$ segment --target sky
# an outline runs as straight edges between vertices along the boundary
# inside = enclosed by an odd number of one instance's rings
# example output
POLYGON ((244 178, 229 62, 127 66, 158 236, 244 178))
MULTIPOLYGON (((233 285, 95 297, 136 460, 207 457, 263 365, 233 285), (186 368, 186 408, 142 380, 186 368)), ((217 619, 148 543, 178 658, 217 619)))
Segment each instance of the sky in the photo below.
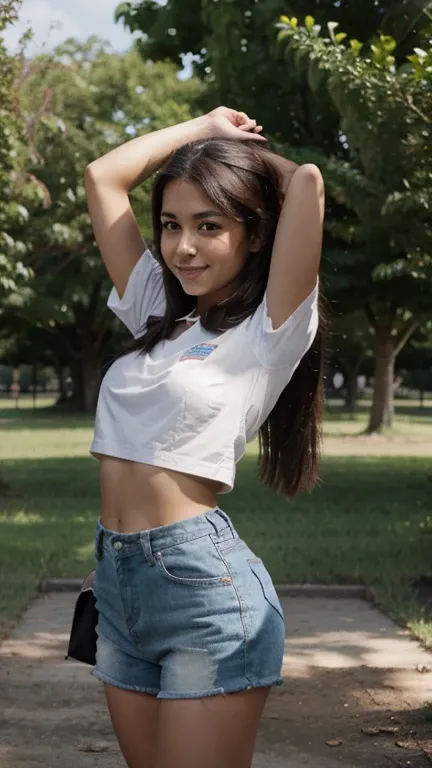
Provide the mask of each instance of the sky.
POLYGON ((30 24, 34 34, 34 38, 28 49, 28 53, 32 55, 43 50, 44 44, 49 50, 66 38, 73 36, 83 40, 87 39, 90 35, 95 34, 108 40, 117 51, 124 51, 130 46, 133 39, 132 35, 124 29, 121 23, 115 24, 113 19, 116 6, 120 4, 120 0, 23 0, 22 7, 18 24, 7 28, 4 33, 6 45, 13 52, 21 35, 30 24))

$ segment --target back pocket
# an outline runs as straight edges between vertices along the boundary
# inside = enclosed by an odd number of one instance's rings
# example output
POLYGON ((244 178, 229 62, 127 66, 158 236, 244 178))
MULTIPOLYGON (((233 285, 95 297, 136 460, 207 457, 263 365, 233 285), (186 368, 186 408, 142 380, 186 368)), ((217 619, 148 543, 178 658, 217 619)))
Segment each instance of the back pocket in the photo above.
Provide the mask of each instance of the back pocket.
POLYGON ((284 621, 283 609, 281 605, 271 578, 262 560, 256 559, 247 561, 250 568, 259 582, 264 596, 267 601, 275 610, 284 621))

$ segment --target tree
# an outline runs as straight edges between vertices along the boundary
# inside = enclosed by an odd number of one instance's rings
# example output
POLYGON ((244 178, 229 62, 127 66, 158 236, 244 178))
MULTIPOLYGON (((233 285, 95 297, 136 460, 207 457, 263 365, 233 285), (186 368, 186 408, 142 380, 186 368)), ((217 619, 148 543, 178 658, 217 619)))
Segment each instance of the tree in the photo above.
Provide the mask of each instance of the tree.
MULTIPOLYGON (((35 272, 31 293, 19 313, 30 324, 45 332, 46 343, 56 350, 62 347, 61 363, 66 352, 74 380, 76 405, 88 412, 94 411, 104 361, 114 332, 113 315, 105 308, 110 285, 94 240, 86 203, 83 183, 85 166, 93 159, 138 133, 143 133, 190 118, 201 85, 195 80, 179 81, 173 64, 144 62, 135 50, 123 55, 116 54, 97 38, 91 38, 84 44, 68 39, 51 55, 44 55, 24 64, 21 74, 21 104, 27 137, 32 148, 32 164, 28 171, 38 179, 46 191, 47 206, 33 211, 29 248, 25 264, 35 272)), ((133 199, 140 220, 145 220, 144 233, 149 236, 150 212, 149 184, 144 184, 135 191, 133 199)))
POLYGON ((23 177, 21 164, 23 139, 21 118, 17 101, 16 86, 16 77, 19 65, 19 56, 12 56, 7 53, 2 34, 5 28, 16 21, 21 0, 5 0, 0 5, 0 182, 0 315, 2 303, 13 293, 24 286, 31 274, 24 264, 26 245, 21 236, 23 227, 28 219, 27 203, 33 196, 38 194, 37 189, 23 177))
POLYGON ((284 7, 297 17, 311 11, 321 24, 330 17, 343 24, 350 34, 366 40, 380 29, 395 36, 402 45, 416 46, 422 26, 421 0, 405 0, 396 10, 394 0, 364 0, 360 3, 335 3, 331 0, 313 0, 307 3, 303 0, 235 0, 169 0, 163 5, 153 0, 122 2, 116 9, 116 18, 134 32, 140 31, 144 34, 137 44, 144 59, 161 60, 169 58, 181 67, 184 54, 193 54, 195 73, 205 82, 204 107, 213 107, 223 102, 250 112, 264 124, 266 133, 292 146, 303 146, 335 149, 336 115, 326 95, 312 94, 307 90, 305 78, 293 68, 287 71, 284 53, 275 43, 273 27, 284 7))
POLYGON ((296 18, 281 17, 279 40, 288 42, 291 57, 294 52, 298 61, 307 63, 310 86, 314 88, 326 87, 340 117, 340 132, 349 154, 349 160, 344 161, 337 157, 330 158, 326 166, 330 192, 356 215, 356 238, 359 246, 348 264, 339 263, 339 268, 349 272, 346 303, 354 291, 360 299, 372 329, 372 344, 375 360, 374 392, 368 432, 375 432, 391 425, 393 412, 393 385, 395 360, 423 317, 430 312, 432 293, 432 180, 431 132, 432 108, 430 98, 432 83, 432 51, 418 48, 403 65, 397 66, 393 53, 397 42, 382 34, 364 53, 362 44, 356 40, 346 41, 346 33, 336 33, 337 23, 329 22, 327 38, 320 36, 320 28, 312 17, 306 17, 305 26, 300 27, 296 18))
MULTIPOLYGON (((24 266, 23 257, 27 248, 21 238, 12 236, 15 230, 25 224, 28 218, 26 199, 32 195, 31 185, 20 183, 20 142, 22 138, 20 116, 17 107, 15 87, 18 58, 10 56, 6 50, 2 34, 5 28, 15 22, 20 5, 20 0, 4 0, 0 5, 0 318, 2 313, 2 306, 11 294, 16 294, 26 283, 30 276, 30 271, 24 266)), ((0 495, 9 492, 9 487, 0 476, 0 495)))

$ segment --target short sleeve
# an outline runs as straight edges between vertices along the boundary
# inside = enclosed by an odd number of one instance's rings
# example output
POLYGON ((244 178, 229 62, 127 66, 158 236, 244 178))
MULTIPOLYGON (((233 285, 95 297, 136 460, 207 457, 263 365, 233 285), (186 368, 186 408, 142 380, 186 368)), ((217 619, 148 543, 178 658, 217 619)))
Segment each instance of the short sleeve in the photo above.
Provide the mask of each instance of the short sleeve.
POLYGON ((113 287, 107 301, 107 305, 129 330, 135 338, 139 336, 148 317, 152 315, 161 315, 165 313, 166 303, 162 268, 153 256, 150 251, 146 250, 137 263, 131 273, 123 296, 120 300, 117 290, 113 287))
POLYGON ((274 329, 268 313, 266 295, 260 305, 251 318, 247 331, 250 345, 259 362, 266 368, 289 368, 294 371, 303 357, 312 345, 318 329, 319 316, 318 307, 318 282, 311 294, 304 300, 290 317, 278 328, 274 329))

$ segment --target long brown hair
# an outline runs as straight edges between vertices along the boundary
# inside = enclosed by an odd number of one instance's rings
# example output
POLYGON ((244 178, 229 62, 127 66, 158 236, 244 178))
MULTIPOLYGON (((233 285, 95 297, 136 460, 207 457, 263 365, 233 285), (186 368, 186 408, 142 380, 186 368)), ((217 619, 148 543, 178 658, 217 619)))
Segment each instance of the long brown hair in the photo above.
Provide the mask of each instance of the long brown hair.
MULTIPOLYGON (((238 279, 238 288, 231 297, 209 308, 200 318, 202 327, 211 331, 225 330, 242 322, 255 311, 263 299, 268 279, 272 250, 282 202, 280 178, 268 158, 268 150, 251 142, 215 138, 187 144, 174 153, 156 177, 153 189, 152 207, 155 255, 162 267, 167 303, 164 317, 149 317, 140 337, 126 349, 146 354, 159 342, 172 334, 178 318, 184 316, 196 307, 196 298, 185 293, 177 279, 165 264, 161 254, 161 215, 164 189, 171 180, 180 179, 198 183, 208 198, 224 215, 243 220, 248 237, 255 236, 261 244, 260 250, 250 253, 238 279)), ((292 498, 303 490, 311 490, 318 478, 320 431, 323 413, 323 339, 326 320, 320 310, 320 326, 312 347, 303 358, 269 416, 259 430, 259 477, 265 486, 292 498)))

